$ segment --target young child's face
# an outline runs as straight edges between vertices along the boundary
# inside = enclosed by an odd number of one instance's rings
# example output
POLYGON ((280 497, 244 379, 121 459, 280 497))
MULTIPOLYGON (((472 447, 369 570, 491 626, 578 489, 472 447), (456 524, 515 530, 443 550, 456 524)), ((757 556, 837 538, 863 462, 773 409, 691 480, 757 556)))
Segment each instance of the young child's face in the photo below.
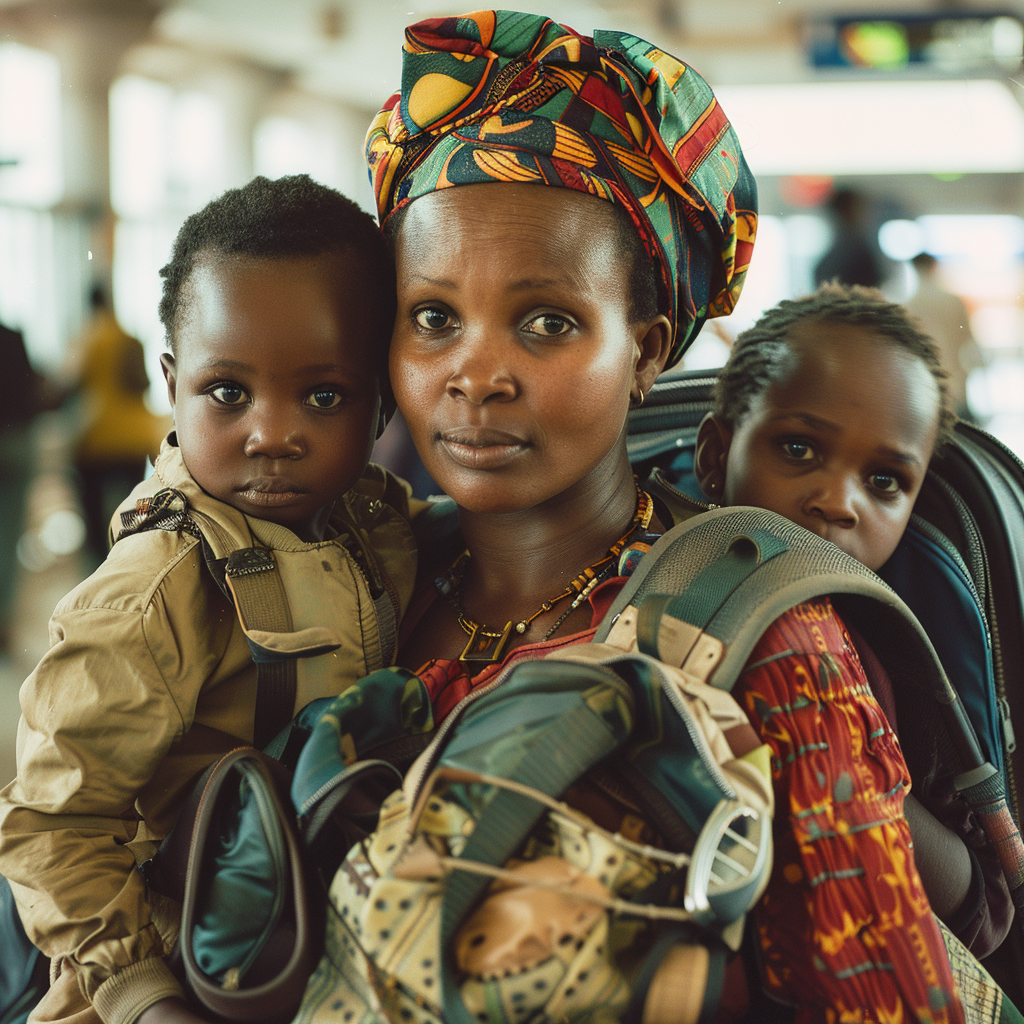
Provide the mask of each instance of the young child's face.
POLYGON ((186 467, 205 492, 249 515, 287 526, 305 541, 321 540, 333 504, 362 474, 373 446, 380 408, 379 363, 373 358, 379 330, 371 314, 368 284, 355 256, 346 253, 284 259, 201 255, 183 289, 175 333, 175 354, 162 357, 179 444, 186 467))
POLYGON ((893 552, 906 527, 933 450, 938 429, 940 398, 935 380, 922 359, 853 325, 801 322, 792 329, 788 340, 792 358, 788 374, 756 397, 748 413, 731 429, 716 421, 703 423, 698 445, 698 466, 703 489, 722 504, 756 506, 774 511, 830 541, 874 571, 881 567, 893 552), (701 454, 701 443, 712 446, 701 454))

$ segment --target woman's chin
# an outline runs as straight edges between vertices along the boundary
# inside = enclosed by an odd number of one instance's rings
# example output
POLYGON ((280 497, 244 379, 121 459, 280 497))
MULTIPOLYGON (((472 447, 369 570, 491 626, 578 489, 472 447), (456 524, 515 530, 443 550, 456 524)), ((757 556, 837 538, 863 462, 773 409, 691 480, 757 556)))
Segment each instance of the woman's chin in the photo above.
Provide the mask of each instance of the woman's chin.
POLYGON ((547 493, 536 493, 537 489, 509 474, 477 472, 448 473, 433 477, 444 493, 454 500, 461 510, 482 514, 496 514, 513 513, 529 509, 547 497, 547 493))

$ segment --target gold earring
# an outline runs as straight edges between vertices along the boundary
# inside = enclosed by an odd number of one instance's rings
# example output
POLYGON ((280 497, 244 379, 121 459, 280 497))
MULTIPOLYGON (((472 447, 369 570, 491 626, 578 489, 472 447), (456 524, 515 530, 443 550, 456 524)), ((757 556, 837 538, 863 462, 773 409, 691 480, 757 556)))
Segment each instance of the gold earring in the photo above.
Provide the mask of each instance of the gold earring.
POLYGON ((638 386, 639 399, 635 401, 635 404, 633 404, 634 401, 631 395, 631 407, 635 409, 640 408, 644 403, 645 399, 645 395, 643 389, 638 386))

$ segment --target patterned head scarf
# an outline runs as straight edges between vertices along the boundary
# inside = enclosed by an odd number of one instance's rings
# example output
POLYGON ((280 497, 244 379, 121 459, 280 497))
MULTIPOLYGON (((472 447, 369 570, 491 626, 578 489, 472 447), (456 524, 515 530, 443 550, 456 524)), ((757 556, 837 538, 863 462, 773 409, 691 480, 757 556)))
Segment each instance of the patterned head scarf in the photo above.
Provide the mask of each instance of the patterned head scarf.
POLYGON ((634 35, 602 30, 587 38, 542 16, 504 11, 484 11, 458 17, 425 20, 406 30, 401 91, 391 98, 369 127, 366 152, 381 221, 416 198, 444 187, 494 181, 544 184, 575 189, 619 204, 628 212, 660 274, 659 291, 675 332, 670 363, 676 362, 707 318, 728 314, 734 307, 748 266, 756 229, 756 189, 732 128, 707 83, 693 69, 634 35))

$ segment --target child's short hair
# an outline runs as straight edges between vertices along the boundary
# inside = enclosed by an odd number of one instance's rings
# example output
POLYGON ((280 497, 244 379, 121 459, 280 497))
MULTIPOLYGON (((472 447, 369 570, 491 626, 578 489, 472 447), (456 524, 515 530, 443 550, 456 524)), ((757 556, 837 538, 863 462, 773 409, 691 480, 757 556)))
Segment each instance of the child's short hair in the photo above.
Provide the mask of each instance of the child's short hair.
POLYGON ((720 371, 714 394, 716 415, 729 425, 735 425, 747 414, 754 398, 784 376, 787 368, 788 334, 793 325, 804 320, 862 327, 888 340, 922 360, 936 381, 940 397, 940 410, 936 449, 948 439, 957 419, 948 405, 947 373, 941 368, 937 347, 903 306, 889 301, 876 289, 830 282, 820 286, 816 292, 798 299, 783 301, 768 311, 750 328, 739 335, 734 343, 726 366, 720 371))
POLYGON ((175 240, 170 262, 159 271, 164 280, 159 316, 166 329, 169 348, 174 352, 174 332, 182 291, 200 253, 207 252, 261 258, 288 258, 357 251, 371 287, 367 300, 376 309, 382 360, 385 365, 396 308, 393 254, 373 218, 345 196, 303 174, 271 180, 259 175, 240 188, 229 190, 185 220, 175 240))

